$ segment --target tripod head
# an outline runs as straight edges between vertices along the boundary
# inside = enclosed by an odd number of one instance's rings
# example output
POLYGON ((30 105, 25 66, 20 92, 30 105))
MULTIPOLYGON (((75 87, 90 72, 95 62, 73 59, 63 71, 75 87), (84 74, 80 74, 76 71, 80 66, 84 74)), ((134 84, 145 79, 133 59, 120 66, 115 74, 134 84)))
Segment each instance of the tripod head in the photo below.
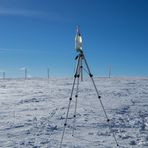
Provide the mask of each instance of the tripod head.
POLYGON ((82 50, 77 51, 78 53, 78 54, 75 58, 76 61, 80 55, 81 58, 82 56, 83 58, 83 54, 84 55, 82 50))

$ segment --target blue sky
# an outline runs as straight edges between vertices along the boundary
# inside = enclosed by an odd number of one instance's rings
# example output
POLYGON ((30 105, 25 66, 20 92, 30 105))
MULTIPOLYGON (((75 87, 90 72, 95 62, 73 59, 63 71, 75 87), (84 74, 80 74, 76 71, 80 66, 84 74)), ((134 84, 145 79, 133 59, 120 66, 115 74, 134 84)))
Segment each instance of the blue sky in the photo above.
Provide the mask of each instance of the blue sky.
POLYGON ((18 77, 22 75, 20 68, 27 67, 30 75, 35 76, 46 76, 46 70, 49 66, 51 76, 73 76, 75 62, 73 58, 77 55, 74 49, 74 39, 77 25, 80 25, 81 32, 83 39, 83 48, 92 72, 93 73, 98 76, 103 76, 107 75, 109 65, 112 65, 112 76, 148 76, 148 0, 70 0, 0 0, 0 71, 6 71, 6 75, 10 77, 18 77))

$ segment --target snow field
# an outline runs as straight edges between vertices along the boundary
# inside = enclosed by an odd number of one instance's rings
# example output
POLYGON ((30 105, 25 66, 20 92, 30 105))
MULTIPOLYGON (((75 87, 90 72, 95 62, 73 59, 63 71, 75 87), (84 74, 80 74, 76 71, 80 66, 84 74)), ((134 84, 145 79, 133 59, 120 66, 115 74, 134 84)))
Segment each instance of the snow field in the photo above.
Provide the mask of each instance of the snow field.
MULTIPOLYGON (((61 137, 71 90, 73 78, 52 78, 49 82, 45 79, 28 79, 30 80, 16 79, 0 80, 0 147, 7 148, 5 147, 20 148, 58 148, 61 137)), ((142 77, 134 78, 122 77, 120 78, 95 78, 96 84, 102 98, 103 103, 110 119, 110 127, 115 134, 119 143, 119 147, 126 148, 148 148, 148 77, 142 77)), ((66 130, 63 143, 63 148, 115 148, 116 145, 111 132, 109 128, 99 101, 90 79, 86 79, 80 83, 79 92, 75 134, 72 138, 73 120, 75 97, 73 97, 68 120, 68 124, 66 130)))

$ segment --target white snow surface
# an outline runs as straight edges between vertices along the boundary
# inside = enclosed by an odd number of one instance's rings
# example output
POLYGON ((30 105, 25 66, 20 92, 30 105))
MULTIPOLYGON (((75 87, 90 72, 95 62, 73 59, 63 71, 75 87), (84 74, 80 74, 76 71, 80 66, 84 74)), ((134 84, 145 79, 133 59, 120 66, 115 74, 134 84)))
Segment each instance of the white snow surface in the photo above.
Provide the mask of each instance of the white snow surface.
MULTIPOLYGON (((73 99, 71 103, 67 125, 64 137, 62 148, 115 148, 117 147, 112 134, 114 131, 120 148, 148 148, 148 77, 115 77, 113 78, 94 78, 95 82, 100 94, 103 103, 110 121, 108 124, 94 88, 90 79, 86 78, 83 82, 80 82, 78 98, 76 121, 76 128, 73 136, 72 137, 74 108, 75 102, 75 90, 74 92, 73 99)), ((72 86, 73 78, 51 78, 48 83, 47 79, 38 79, 28 79, 30 80, 16 79, 0 80, 0 147, 5 148, 9 147, 12 148, 59 148, 59 144, 61 139, 64 124, 72 86)))

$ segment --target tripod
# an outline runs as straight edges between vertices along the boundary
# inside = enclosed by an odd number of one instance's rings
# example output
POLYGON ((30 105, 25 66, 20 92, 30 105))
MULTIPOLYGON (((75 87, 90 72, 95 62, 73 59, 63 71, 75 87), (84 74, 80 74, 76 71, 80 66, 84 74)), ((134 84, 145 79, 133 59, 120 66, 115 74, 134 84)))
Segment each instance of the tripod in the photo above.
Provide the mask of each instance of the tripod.
MULTIPOLYGON (((83 52, 84 51, 80 50, 78 55, 76 56, 75 60, 77 60, 76 70, 75 71, 74 78, 72 86, 72 88, 69 100, 66 116, 64 125, 63 130, 63 131, 60 143, 60 148, 62 148, 62 145, 64 137, 65 131, 67 124, 67 122, 69 114, 70 107, 72 100, 73 95, 75 86, 76 85, 75 104, 75 106, 73 118, 74 118, 73 121, 73 127, 72 136, 74 136, 74 134, 76 119, 77 103, 79 87, 80 75, 82 79, 82 69, 85 70, 85 71, 89 76, 92 82, 94 87, 97 94, 97 96, 99 100, 104 113, 108 123, 110 122, 108 121, 110 121, 108 117, 105 109, 101 99, 101 96, 100 96, 94 80, 93 75, 92 75, 89 67, 83 52), (86 69, 85 69, 82 64, 84 60, 84 64, 86 65, 86 69)), ((118 147, 118 143, 114 132, 112 132, 113 136, 114 139, 118 147)), ((110 126, 109 127, 110 129, 110 126)))

